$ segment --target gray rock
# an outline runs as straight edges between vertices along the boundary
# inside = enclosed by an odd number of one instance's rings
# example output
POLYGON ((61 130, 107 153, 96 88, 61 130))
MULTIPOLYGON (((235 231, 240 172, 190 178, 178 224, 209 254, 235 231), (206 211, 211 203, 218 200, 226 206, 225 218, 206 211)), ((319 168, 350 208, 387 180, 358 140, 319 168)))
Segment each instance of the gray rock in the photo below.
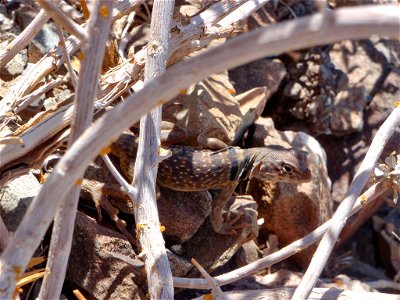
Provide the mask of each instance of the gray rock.
POLYGON ((21 176, 10 182, 6 185, 0 190, 0 213, 6 226, 9 231, 15 231, 22 219, 26 211, 33 199, 38 193, 41 186, 35 177, 30 172, 29 174, 21 176))
MULTIPOLYGON (((278 93, 279 101, 278 113, 286 114, 287 110, 297 119, 302 120, 308 123, 311 131, 318 133, 324 133, 328 134, 333 131, 330 124, 332 113, 340 103, 334 101, 336 96, 346 85, 347 79, 344 72, 331 63, 329 55, 324 51, 319 48, 314 48, 305 53, 296 53, 297 58, 287 63, 288 74, 282 85, 282 90, 278 93)), ((346 127, 345 130, 354 131, 353 127, 346 127)), ((354 125, 348 121, 345 125, 350 125, 354 125)), ((362 126, 356 124, 357 129, 362 126)))
POLYGON ((2 36, 4 33, 11 32, 15 34, 17 34, 19 30, 18 28, 14 28, 15 26, 13 18, 9 15, 5 6, 6 5, 0 4, 0 32, 2 36))
MULTIPOLYGON (((6 64, 3 68, 0 69, 0 79, 7 81, 9 81, 14 78, 22 74, 27 64, 27 53, 26 49, 22 49, 18 54, 14 56, 12 60, 6 64)), ((4 33, 0 40, 0 50, 3 50, 15 37, 12 33, 4 33)))
MULTIPOLYGON (((35 63, 43 56, 48 52, 58 45, 59 39, 54 23, 51 22, 47 22, 38 33, 31 42, 28 47, 28 54, 29 62, 35 63)), ((16 19, 21 28, 25 29, 37 14, 38 13, 34 11, 28 6, 23 6, 16 12, 16 19)))

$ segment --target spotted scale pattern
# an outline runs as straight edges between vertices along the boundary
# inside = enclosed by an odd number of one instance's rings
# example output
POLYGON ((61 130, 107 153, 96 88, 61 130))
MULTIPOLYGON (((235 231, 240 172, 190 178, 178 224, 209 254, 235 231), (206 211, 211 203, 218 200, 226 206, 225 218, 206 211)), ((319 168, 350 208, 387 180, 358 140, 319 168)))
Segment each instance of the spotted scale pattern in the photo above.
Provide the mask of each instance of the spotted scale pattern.
POLYGON ((183 146, 179 147, 169 147, 172 152, 172 156, 160 163, 158 171, 157 183, 165 187, 181 191, 194 191, 223 188, 230 181, 238 180, 246 164, 248 164, 248 159, 245 154, 245 150, 235 147, 230 147, 226 149, 218 151, 205 150, 200 148, 196 148, 183 146))
MULTIPOLYGON (((253 177, 263 181, 279 181, 296 183, 310 181, 311 173, 307 166, 306 153, 300 150, 288 149, 275 145, 264 147, 244 149, 237 147, 229 147, 225 149, 214 151, 186 146, 173 146, 169 148, 172 153, 171 157, 162 161, 159 165, 157 183, 171 189, 181 191, 197 191, 211 189, 219 189, 225 187, 229 182, 241 180, 253 177)), ((119 157, 122 171, 131 181, 138 140, 133 135, 123 134, 112 146, 112 153, 119 157)))

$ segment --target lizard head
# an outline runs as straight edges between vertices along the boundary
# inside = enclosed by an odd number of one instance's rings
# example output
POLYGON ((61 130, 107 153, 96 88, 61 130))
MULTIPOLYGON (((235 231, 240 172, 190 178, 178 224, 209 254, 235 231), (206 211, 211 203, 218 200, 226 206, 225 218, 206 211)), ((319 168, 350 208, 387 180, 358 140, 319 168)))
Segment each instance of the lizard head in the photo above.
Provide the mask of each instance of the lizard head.
POLYGON ((272 145, 262 148, 261 147, 260 155, 257 156, 255 163, 251 172, 250 177, 254 177, 262 181, 285 182, 299 183, 303 182, 307 182, 311 180, 311 173, 308 167, 307 167, 306 152, 299 150, 289 149, 276 145, 272 145))

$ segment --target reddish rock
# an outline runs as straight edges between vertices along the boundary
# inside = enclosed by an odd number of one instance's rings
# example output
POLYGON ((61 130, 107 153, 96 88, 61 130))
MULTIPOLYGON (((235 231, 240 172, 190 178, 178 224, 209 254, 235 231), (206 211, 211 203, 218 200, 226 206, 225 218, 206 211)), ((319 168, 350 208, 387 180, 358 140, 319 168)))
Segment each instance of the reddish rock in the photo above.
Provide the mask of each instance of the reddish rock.
POLYGON ((129 299, 142 300, 146 299, 145 294, 145 275, 143 262, 137 259, 131 245, 125 237, 112 230, 108 229, 97 224, 95 220, 79 212, 77 214, 72 246, 67 272, 66 279, 75 285, 95 299, 129 299), (135 265, 130 264, 112 255, 114 253, 121 256, 127 256, 135 265))

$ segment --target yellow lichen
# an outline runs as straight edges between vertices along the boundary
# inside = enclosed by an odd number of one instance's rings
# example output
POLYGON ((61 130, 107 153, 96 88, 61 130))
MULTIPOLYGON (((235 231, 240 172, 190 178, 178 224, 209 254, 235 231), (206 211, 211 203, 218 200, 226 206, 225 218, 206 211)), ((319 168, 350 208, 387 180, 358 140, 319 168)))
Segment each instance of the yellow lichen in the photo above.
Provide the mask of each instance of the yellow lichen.
POLYGON ((79 53, 78 52, 76 56, 80 62, 81 61, 84 59, 84 54, 81 50, 79 53))
POLYGON ((102 148, 100 152, 100 155, 106 155, 110 153, 111 151, 111 147, 109 146, 105 146, 107 147, 102 148))
POLYGON ((102 6, 101 4, 100 11, 100 15, 103 17, 108 17, 109 15, 108 9, 106 5, 104 3, 102 6))
POLYGON ((366 198, 365 194, 363 194, 360 196, 361 200, 361 204, 364 205, 365 205, 366 199, 366 198))

